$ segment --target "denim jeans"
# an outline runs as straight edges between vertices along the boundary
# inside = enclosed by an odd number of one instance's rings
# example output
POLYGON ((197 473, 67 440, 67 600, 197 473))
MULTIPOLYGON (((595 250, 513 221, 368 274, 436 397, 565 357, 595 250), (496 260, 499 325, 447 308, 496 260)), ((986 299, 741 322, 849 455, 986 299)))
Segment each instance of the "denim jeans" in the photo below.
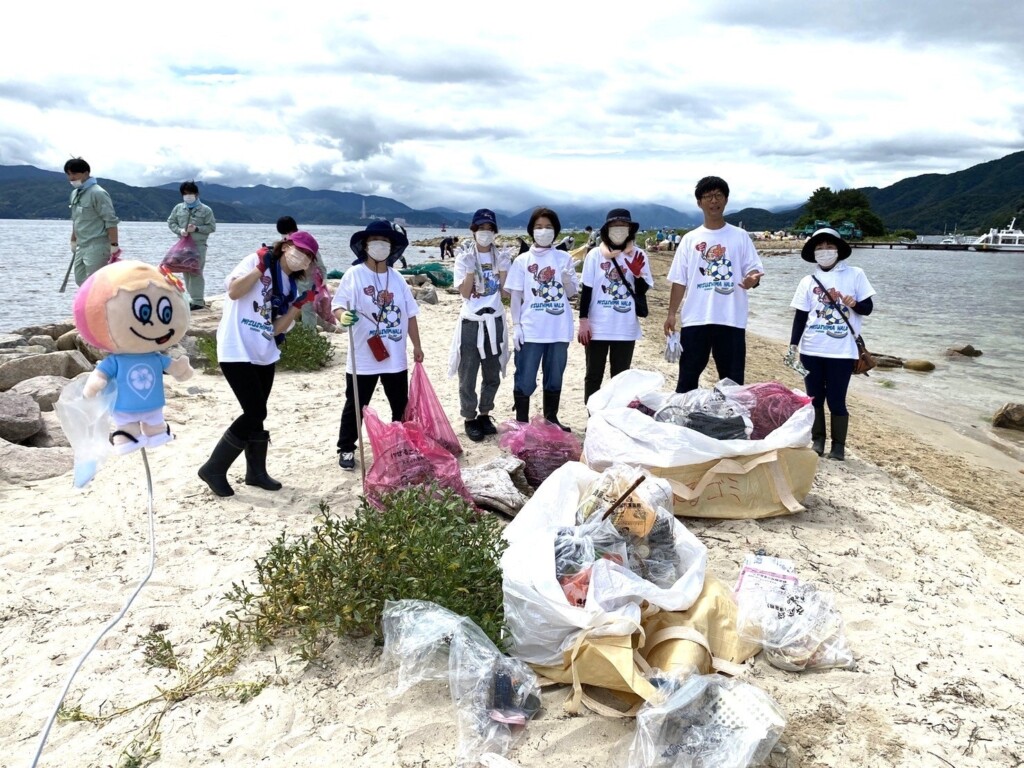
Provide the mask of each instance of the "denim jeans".
POLYGON ((563 375, 567 362, 568 342, 536 343, 524 342, 515 353, 515 363, 514 386, 515 393, 529 397, 536 390, 538 369, 543 365, 543 391, 561 392, 563 375))

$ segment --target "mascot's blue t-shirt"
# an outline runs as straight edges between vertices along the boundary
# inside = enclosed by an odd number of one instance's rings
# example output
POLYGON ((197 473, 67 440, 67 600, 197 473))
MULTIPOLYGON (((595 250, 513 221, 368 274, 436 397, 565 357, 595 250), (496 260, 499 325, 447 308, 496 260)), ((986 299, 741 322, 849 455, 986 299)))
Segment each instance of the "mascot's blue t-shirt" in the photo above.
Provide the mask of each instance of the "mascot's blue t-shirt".
POLYGON ((163 408, 165 404, 164 390, 162 376, 172 361, 169 356, 161 353, 154 352, 142 354, 112 354, 98 363, 97 369, 109 378, 115 380, 117 385, 117 396, 113 409, 118 412, 140 412, 163 408))

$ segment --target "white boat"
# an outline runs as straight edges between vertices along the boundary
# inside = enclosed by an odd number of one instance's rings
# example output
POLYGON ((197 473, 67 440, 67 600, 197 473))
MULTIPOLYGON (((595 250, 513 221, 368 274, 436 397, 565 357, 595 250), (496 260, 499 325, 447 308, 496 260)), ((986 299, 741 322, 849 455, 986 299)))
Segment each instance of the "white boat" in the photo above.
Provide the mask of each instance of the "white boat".
POLYGON ((1016 218, 1012 218, 1010 225, 1001 231, 993 228, 986 234, 979 237, 970 247, 976 250, 983 251, 999 251, 1024 252, 1024 231, 1015 227, 1016 218))

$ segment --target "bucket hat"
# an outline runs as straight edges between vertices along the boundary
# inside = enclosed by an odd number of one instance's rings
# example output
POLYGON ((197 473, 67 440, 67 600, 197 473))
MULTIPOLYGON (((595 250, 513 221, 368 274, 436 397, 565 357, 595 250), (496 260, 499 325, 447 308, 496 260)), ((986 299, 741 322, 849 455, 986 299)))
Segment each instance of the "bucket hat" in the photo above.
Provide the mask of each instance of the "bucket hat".
POLYGON ((356 258, 352 263, 353 265, 361 263, 368 258, 365 246, 367 239, 372 236, 386 237, 391 244, 391 251, 387 262, 389 266, 395 263, 409 245, 408 238, 403 227, 385 220, 374 220, 365 229, 353 234, 350 240, 350 247, 356 258))
POLYGON ((823 241, 831 241, 837 246, 838 252, 838 260, 840 261, 849 257, 851 253, 851 247, 839 234, 835 229, 829 228, 822 228, 815 231, 804 244, 801 251, 801 257, 804 261, 815 263, 814 251, 817 245, 823 241))

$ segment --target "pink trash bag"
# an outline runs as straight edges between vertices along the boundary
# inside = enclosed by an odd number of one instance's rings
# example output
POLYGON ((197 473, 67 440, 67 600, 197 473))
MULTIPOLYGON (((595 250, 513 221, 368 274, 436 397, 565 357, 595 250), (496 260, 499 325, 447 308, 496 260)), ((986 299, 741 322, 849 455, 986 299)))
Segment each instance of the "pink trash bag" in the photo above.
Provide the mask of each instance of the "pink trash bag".
POLYGON ((418 424, 428 436, 445 448, 455 457, 464 451, 432 386, 422 363, 416 362, 414 366, 409 388, 409 400, 404 416, 404 421, 418 424))
POLYGON ((582 446, 580 440, 570 432, 566 432, 537 414, 528 424, 512 420, 501 424, 499 446, 524 462, 524 471, 527 481, 531 487, 536 488, 555 470, 570 461, 578 461, 581 455, 582 446))
POLYGON ((762 439, 783 424, 799 409, 812 402, 811 398, 793 391, 781 383, 772 381, 726 389, 728 395, 748 408, 753 426, 753 431, 750 436, 751 441, 762 439))
POLYGON ((163 259, 160 266, 164 267, 171 272, 197 274, 201 271, 199 257, 199 250, 190 234, 182 237, 168 250, 163 259))
POLYGON ((315 295, 313 301, 313 306, 315 314, 323 320, 326 325, 333 327, 337 325, 337 321, 332 312, 332 296, 318 268, 314 267, 313 272, 314 287, 315 295))
POLYGON ((441 488, 451 488, 472 505, 473 499, 463 483, 457 461, 454 456, 425 434, 418 424, 405 422, 383 423, 374 410, 367 405, 363 410, 363 417, 374 458, 365 480, 364 492, 368 501, 379 509, 382 505, 380 495, 412 486, 428 486, 434 484, 441 488))

